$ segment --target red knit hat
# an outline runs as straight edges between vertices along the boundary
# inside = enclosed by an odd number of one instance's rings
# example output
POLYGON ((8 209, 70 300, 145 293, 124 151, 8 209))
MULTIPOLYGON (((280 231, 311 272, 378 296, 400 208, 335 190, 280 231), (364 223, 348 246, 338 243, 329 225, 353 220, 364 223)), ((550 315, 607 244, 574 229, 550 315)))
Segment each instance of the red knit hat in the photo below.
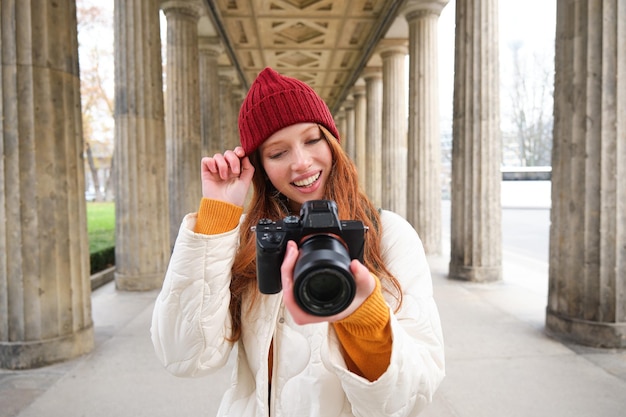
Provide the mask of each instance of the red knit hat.
POLYGON ((339 141, 339 134, 327 105, 311 87, 299 80, 281 75, 269 67, 261 71, 251 86, 244 100, 240 110, 238 123, 241 144, 247 156, 255 151, 264 141, 274 133, 283 128, 297 123, 306 122, 317 123, 326 127, 339 141))

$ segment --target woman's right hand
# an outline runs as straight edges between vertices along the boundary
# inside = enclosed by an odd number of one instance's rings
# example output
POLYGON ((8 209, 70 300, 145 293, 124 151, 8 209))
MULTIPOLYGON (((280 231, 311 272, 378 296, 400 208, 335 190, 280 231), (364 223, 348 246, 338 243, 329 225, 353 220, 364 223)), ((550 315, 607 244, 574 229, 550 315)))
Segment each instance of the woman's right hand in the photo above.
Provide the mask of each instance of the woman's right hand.
POLYGON ((227 150, 222 154, 218 153, 211 157, 204 157, 201 162, 202 189, 203 197, 213 199, 224 201, 239 206, 243 206, 249 189, 254 172, 254 168, 245 153, 242 147, 237 147, 233 150, 227 150))

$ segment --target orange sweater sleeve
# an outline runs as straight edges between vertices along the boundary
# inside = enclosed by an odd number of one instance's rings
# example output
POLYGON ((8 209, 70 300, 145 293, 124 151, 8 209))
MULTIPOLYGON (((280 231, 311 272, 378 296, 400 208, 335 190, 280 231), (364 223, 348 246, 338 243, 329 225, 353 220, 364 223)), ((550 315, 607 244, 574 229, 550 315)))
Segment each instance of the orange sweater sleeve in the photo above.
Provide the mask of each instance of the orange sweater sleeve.
POLYGON ((204 198, 202 198, 198 212, 194 232, 207 235, 224 233, 233 229, 239 224, 240 218, 243 212, 243 208, 223 201, 204 198))
POLYGON ((333 324, 338 338, 342 345, 347 366, 349 370, 371 381, 378 379, 386 370, 390 362, 392 346, 392 338, 389 309, 382 295, 380 281, 376 279, 376 288, 360 307, 356 311, 346 318, 333 324))

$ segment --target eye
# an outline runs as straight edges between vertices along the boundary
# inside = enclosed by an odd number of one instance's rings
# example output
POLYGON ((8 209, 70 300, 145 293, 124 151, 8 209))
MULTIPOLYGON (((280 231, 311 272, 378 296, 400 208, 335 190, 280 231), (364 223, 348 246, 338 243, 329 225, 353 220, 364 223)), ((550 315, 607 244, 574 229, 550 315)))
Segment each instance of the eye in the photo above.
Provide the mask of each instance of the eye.
POLYGON ((321 141, 322 139, 323 138, 320 137, 316 138, 310 139, 305 142, 306 144, 313 145, 321 141))
POLYGON ((284 156, 284 151, 275 151, 277 152, 272 152, 267 155, 267 158, 272 160, 279 159, 283 154, 284 156))

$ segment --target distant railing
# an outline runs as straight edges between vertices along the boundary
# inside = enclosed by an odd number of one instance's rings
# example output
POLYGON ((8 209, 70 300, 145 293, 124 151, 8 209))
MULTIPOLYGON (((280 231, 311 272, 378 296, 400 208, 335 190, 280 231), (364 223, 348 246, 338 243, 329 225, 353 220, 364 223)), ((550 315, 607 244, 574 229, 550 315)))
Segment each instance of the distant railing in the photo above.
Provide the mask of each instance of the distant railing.
POLYGON ((535 166, 533 167, 504 167, 501 169, 503 181, 551 181, 551 166, 535 166))

